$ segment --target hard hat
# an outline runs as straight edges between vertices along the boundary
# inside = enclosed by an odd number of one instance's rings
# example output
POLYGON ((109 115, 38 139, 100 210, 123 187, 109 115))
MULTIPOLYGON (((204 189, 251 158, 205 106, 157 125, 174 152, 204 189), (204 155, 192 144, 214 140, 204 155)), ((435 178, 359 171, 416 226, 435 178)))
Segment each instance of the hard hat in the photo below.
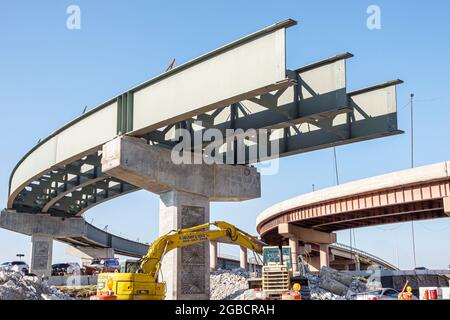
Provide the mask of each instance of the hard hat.
POLYGON ((293 288, 294 291, 300 291, 301 289, 301 285, 298 283, 294 283, 293 288))
POLYGON ((407 286, 406 290, 408 291, 406 292, 412 292, 412 290, 411 286, 407 286))

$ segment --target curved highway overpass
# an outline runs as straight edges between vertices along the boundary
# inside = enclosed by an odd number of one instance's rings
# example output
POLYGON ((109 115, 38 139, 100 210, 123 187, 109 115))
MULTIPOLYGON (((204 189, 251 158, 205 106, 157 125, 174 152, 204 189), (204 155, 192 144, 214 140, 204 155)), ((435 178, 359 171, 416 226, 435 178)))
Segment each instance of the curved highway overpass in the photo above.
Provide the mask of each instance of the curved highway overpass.
POLYGON ((450 217, 450 162, 442 162, 356 181, 302 195, 279 203, 267 209, 257 217, 257 229, 263 240, 270 243, 279 241, 282 237, 278 231, 278 225, 287 224, 300 228, 309 229, 324 233, 330 233, 339 230, 408 221, 450 217))

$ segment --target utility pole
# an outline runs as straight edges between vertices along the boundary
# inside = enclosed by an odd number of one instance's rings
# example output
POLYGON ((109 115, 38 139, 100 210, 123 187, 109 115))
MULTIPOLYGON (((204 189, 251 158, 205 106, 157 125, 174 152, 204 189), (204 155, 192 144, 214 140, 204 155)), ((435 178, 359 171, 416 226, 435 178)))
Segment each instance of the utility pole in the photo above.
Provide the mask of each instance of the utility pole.
MULTIPOLYGON (((333 147, 334 163, 335 174, 336 180, 336 185, 338 186, 340 185, 338 167, 337 160, 336 147, 333 147)), ((353 235, 353 239, 352 241, 352 236, 353 228, 350 228, 349 231, 349 237, 350 255, 352 260, 354 261, 353 250, 354 243, 353 243, 355 239, 354 238, 354 233, 353 235)), ((355 271, 356 269, 356 262, 355 264, 355 271)))
POLYGON ((334 159, 335 174, 336 178, 336 185, 339 185, 340 184, 339 181, 338 167, 337 163, 336 148, 337 147, 333 147, 334 159))
MULTIPOLYGON (((410 95, 410 130, 411 134, 410 138, 411 150, 411 168, 414 168, 414 132, 414 128, 413 123, 414 125, 413 108, 413 101, 414 95, 412 92, 410 95)), ((412 244, 413 254, 414 264, 414 268, 418 267, 417 266, 416 261, 415 235, 414 228, 414 220, 412 220, 411 223, 412 244)))
POLYGON ((414 131, 413 122, 414 118, 413 117, 413 101, 414 95, 412 92, 410 95, 410 135, 411 153, 411 168, 414 168, 414 131))

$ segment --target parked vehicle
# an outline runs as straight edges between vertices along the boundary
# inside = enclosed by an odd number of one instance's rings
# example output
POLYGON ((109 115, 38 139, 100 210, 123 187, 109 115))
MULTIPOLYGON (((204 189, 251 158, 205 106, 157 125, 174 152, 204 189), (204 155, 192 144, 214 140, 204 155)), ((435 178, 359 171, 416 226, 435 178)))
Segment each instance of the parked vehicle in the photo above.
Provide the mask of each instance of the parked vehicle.
POLYGON ((417 267, 413 269, 416 271, 422 271, 429 270, 425 267, 417 267))
POLYGON ((14 261, 10 262, 6 262, 1 264, 0 267, 1 270, 11 271, 20 272, 27 274, 29 273, 29 267, 27 263, 23 261, 14 261))
POLYGON ((89 265, 84 265, 85 273, 85 274, 90 275, 96 274, 104 272, 115 272, 120 270, 120 267, 119 260, 114 258, 108 258, 104 259, 93 259, 89 265))
POLYGON ((399 293, 397 290, 390 288, 384 288, 376 290, 360 293, 359 293, 352 295, 352 299, 357 300, 398 300, 398 297, 399 293))
POLYGON ((56 264, 52 264, 52 275, 56 276, 59 275, 77 275, 81 274, 81 269, 78 263, 60 263, 56 264))

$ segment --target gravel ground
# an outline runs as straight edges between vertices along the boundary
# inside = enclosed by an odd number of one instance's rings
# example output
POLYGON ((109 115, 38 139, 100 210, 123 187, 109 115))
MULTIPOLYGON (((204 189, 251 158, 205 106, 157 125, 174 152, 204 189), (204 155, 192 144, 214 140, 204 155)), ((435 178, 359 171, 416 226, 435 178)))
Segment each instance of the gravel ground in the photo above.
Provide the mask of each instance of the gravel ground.
POLYGON ((38 277, 30 276, 26 276, 19 272, 5 271, 0 271, 0 300, 70 300, 71 298, 67 295, 41 281, 38 277))

